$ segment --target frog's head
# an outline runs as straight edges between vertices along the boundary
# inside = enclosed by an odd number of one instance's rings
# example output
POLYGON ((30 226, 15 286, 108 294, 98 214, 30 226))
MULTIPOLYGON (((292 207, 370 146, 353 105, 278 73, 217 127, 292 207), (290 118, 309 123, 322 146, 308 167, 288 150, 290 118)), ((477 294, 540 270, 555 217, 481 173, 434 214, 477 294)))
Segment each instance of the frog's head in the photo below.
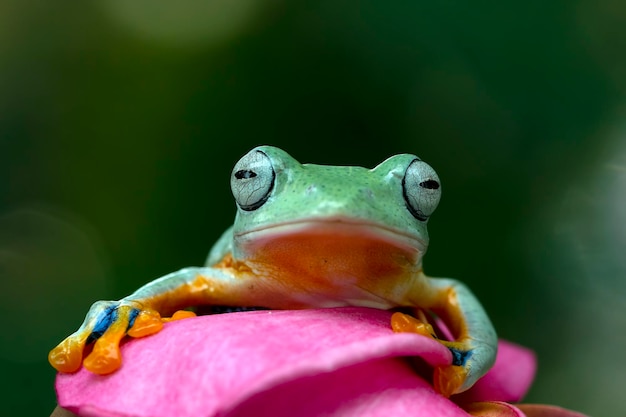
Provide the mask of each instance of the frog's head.
POLYGON ((233 254, 236 259, 262 259, 267 263, 280 264, 313 258, 328 265, 330 269, 355 268, 355 263, 372 268, 388 267, 392 258, 396 264, 413 268, 421 265, 421 258, 428 246, 427 221, 439 203, 441 188, 437 174, 431 167, 414 155, 402 154, 391 157, 372 169, 360 167, 302 164, 280 149, 269 146, 260 146, 250 151, 237 162, 231 174, 231 187, 238 209, 233 231, 233 254))

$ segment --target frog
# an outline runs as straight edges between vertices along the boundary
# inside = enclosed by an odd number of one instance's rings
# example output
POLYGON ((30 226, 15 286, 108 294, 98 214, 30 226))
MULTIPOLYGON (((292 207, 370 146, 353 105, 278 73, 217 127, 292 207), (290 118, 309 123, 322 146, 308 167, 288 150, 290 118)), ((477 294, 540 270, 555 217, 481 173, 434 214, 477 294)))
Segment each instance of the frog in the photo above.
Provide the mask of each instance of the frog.
POLYGON ((358 166, 341 166, 302 164, 280 148, 264 145, 252 149, 236 163, 231 173, 230 184, 236 207, 235 221, 214 244, 203 266, 184 268, 151 281, 131 294, 116 301, 98 301, 91 306, 81 326, 51 351, 47 359, 60 373, 74 373, 82 367, 96 374, 106 375, 116 371, 122 364, 120 344, 126 337, 144 337, 159 332, 168 321, 186 319, 196 314, 188 308, 196 306, 229 306, 280 310, 355 306, 391 310, 390 327, 397 332, 412 332, 436 339, 451 351, 451 364, 434 368, 433 387, 446 397, 467 390, 493 366, 497 352, 497 335, 485 309, 465 284, 456 279, 429 277, 423 271, 423 257, 429 245, 427 225, 441 198, 441 183, 434 169, 414 154, 393 155, 371 169, 358 166), (452 336, 444 337, 434 329, 436 319, 444 322, 452 336))

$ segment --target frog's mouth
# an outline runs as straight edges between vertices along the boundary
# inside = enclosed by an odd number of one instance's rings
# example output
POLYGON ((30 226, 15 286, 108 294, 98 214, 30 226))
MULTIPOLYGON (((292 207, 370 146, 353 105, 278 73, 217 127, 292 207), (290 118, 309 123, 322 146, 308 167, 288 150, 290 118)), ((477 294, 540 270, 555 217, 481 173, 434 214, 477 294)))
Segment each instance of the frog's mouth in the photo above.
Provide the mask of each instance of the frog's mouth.
POLYGON ((377 279, 402 276, 409 270, 413 271, 420 266, 422 256, 426 248, 425 242, 405 232, 371 222, 340 218, 311 219, 282 223, 249 231, 235 235, 238 247, 243 251, 242 255, 246 260, 284 271, 293 277, 315 279, 354 278, 360 280, 377 279))

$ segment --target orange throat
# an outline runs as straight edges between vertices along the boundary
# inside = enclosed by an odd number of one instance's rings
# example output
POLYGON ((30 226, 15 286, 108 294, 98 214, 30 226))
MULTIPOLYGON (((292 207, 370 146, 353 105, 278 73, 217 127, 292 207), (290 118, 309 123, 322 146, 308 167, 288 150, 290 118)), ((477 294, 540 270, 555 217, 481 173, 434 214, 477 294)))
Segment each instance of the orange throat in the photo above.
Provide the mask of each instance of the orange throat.
POLYGON ((283 230, 270 230, 268 234, 263 231, 244 245, 244 250, 251 255, 246 258, 246 263, 284 282, 299 283, 308 287, 335 287, 339 285, 351 284, 373 291, 380 285, 391 285, 389 281, 402 278, 419 268, 420 252, 406 237, 391 231, 367 224, 357 224, 341 222, 310 222, 294 227, 288 227, 283 230))

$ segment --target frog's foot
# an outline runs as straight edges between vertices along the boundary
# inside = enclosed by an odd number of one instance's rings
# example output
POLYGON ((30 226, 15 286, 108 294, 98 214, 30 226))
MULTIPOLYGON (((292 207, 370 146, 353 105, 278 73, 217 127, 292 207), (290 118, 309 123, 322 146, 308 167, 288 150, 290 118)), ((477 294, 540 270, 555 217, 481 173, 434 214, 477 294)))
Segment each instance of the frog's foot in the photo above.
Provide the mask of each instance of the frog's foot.
POLYGON ((452 354, 452 364, 447 366, 437 367, 434 372, 433 384, 436 391, 447 397, 453 394, 460 392, 466 388, 466 384, 469 373, 469 369, 466 365, 469 358, 471 356, 472 350, 469 344, 461 342, 451 342, 439 339, 436 334, 432 326, 427 321, 427 319, 420 310, 420 318, 416 318, 410 315, 398 312, 394 313, 391 318, 391 325, 394 332, 405 332, 416 333, 436 339, 450 350, 452 354))
POLYGON ((50 364, 60 372, 69 373, 77 371, 82 363, 89 371, 101 375, 110 373, 121 367, 121 356, 119 348, 120 341, 127 333, 135 337, 142 337, 159 331, 163 325, 158 312, 147 309, 142 309, 140 303, 132 301, 99 301, 92 306, 79 330, 68 337, 50 352, 48 356, 50 364), (83 356, 87 346, 95 341, 91 352, 83 361, 83 356))
MULTIPOLYGON (((83 366, 88 370, 96 374, 104 375, 113 372, 119 368, 122 360, 119 345, 122 338, 126 335, 135 338, 145 337, 159 332, 163 327, 163 323, 196 316, 193 312, 181 310, 174 313, 172 317, 168 318, 161 318, 158 312, 148 309, 144 310, 140 310, 136 308, 128 309, 123 306, 117 308, 118 314, 126 318, 119 319, 111 324, 106 332, 96 340, 93 350, 83 361, 83 366)), ((90 337, 96 334, 95 329, 90 337)))
POLYGON ((473 351, 469 343, 461 342, 453 342, 441 340, 439 341, 449 349, 452 354, 452 365, 435 368, 433 383, 436 391, 447 397, 453 394, 459 393, 470 387, 473 383, 469 383, 470 375, 470 367, 468 361, 472 355, 473 351))

